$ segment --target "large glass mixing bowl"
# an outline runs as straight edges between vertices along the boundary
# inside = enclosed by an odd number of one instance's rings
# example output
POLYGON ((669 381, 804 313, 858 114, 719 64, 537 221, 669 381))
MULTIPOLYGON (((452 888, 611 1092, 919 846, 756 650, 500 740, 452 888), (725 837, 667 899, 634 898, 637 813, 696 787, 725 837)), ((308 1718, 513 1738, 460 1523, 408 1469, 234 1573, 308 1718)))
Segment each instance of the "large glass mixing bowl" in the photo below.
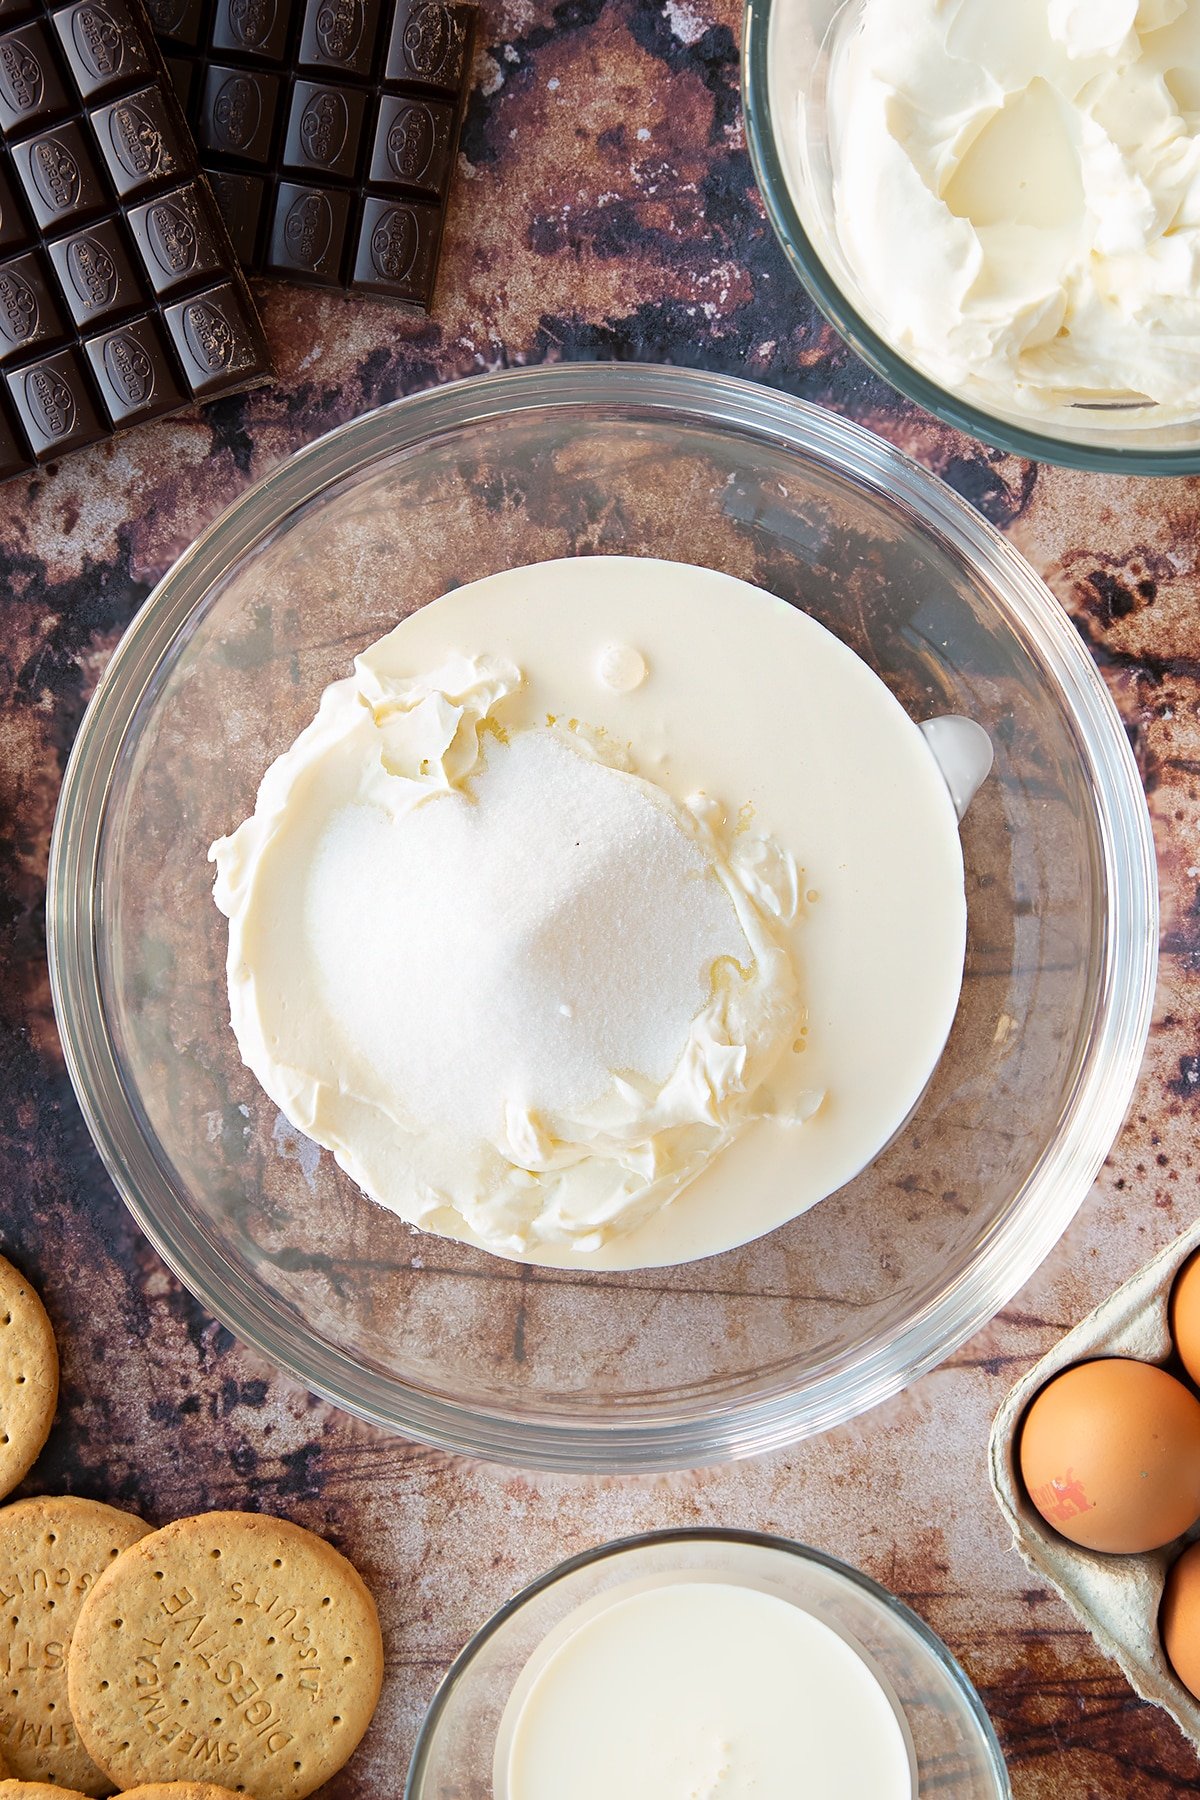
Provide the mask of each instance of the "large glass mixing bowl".
MULTIPOLYGON (((1176 419, 1149 402, 1090 403, 1060 408, 1046 419, 1020 409, 1000 410, 948 389, 899 350, 840 247, 835 213, 834 168, 837 133, 855 130, 854 117, 839 117, 831 92, 831 45, 853 26, 865 0, 746 0, 742 57, 742 87, 751 157, 766 209, 790 264, 824 314, 863 358, 900 391, 948 423, 976 437, 1024 456, 1083 468, 1147 474, 1180 474, 1200 471, 1200 418, 1176 419)), ((1003 20, 1005 0, 996 0, 997 19, 1003 20)), ((912 256, 922 256, 922 244, 912 243, 912 256)))
POLYGON ((230 1329, 319 1392, 368 1419, 436 1445, 519 1464, 586 1470, 690 1466, 778 1447, 870 1407, 932 1365, 1009 1299, 1060 1235, 1091 1183, 1122 1120, 1144 1045, 1155 969, 1156 883, 1146 805, 1118 714, 1067 618, 1019 555, 953 493, 877 439, 830 415, 753 385, 685 370, 590 364, 503 373, 412 397, 347 425, 288 461, 226 512, 162 580, 120 645, 86 716, 67 773, 52 847, 48 939, 57 1012, 71 1075, 100 1153, 136 1218, 179 1277, 230 1329), (224 922, 212 902, 208 843, 251 810, 260 775, 312 717, 322 689, 402 614, 461 582, 540 558, 619 552, 702 563, 751 580, 805 608, 866 658, 915 717, 967 713, 990 731, 997 763, 963 824, 970 921, 964 992, 950 1043, 915 1116, 886 1152, 850 1185, 786 1227, 737 1251, 689 1265, 619 1275, 525 1268, 412 1229, 363 1198, 332 1161, 291 1129, 242 1065, 227 1019, 224 922))

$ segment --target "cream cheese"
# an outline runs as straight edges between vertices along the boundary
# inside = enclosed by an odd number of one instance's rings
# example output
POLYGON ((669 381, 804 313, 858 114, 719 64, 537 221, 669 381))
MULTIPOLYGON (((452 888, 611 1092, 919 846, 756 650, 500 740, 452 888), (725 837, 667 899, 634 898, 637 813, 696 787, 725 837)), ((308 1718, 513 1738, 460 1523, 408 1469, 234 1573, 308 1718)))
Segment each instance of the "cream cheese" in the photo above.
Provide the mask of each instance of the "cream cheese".
POLYGON ((884 337, 940 384, 987 408, 1049 414, 1088 404, 1092 424, 1111 417, 1124 428, 1137 424, 1139 402, 1149 424, 1200 412, 1200 5, 1183 0, 865 0, 845 9, 832 46, 830 85, 835 217, 841 248, 884 337))

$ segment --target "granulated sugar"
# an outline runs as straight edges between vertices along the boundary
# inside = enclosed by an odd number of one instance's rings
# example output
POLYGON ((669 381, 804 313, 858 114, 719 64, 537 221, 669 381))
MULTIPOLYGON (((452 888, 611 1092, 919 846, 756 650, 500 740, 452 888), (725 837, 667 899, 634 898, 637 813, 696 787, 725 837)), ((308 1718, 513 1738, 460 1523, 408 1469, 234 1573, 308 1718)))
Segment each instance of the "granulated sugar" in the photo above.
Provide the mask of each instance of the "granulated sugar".
POLYGON ((590 1105, 609 1089, 614 1071, 663 1082, 677 1064, 693 1021, 709 998, 712 965, 726 955, 746 964, 750 952, 734 908, 703 850, 672 811, 631 778, 592 759, 547 729, 487 743, 487 762, 466 793, 450 791, 393 820, 377 808, 352 804, 332 815, 307 876, 303 913, 323 999, 344 1040, 348 1069, 358 1066, 402 1096, 412 1122, 466 1137, 495 1137, 508 1100, 550 1113, 590 1105))

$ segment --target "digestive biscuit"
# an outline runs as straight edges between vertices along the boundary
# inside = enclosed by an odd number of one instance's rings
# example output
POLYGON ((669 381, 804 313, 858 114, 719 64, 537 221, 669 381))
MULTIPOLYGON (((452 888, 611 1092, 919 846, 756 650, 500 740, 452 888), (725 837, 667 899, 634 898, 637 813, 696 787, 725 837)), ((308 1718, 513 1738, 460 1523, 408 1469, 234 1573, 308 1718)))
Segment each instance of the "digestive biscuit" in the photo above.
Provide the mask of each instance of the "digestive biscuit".
POLYGON ((207 1778, 262 1800, 302 1800, 346 1762, 368 1726, 378 1700, 384 1662, 375 1604, 355 1568, 328 1543, 290 1522, 258 1514, 218 1512, 177 1521, 126 1550, 96 1583, 82 1610, 71 1648, 68 1692, 76 1726, 91 1755, 120 1787, 207 1778))

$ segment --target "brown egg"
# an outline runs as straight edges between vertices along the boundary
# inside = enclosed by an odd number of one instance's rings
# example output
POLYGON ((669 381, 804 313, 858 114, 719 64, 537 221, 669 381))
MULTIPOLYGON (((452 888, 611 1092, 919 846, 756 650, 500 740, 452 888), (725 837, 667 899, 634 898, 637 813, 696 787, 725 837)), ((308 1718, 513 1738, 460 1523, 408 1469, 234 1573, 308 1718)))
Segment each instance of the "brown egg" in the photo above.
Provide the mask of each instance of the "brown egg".
POLYGON ((1163 1646, 1178 1678, 1193 1695, 1200 1699, 1200 1543, 1193 1543, 1173 1564, 1167 1576, 1159 1622, 1163 1646))
POLYGON ((1190 1378, 1200 1386, 1200 1251, 1189 1259, 1176 1279, 1171 1296, 1169 1314, 1171 1332, 1179 1355, 1190 1378))
POLYGON ((1200 1515, 1200 1403, 1177 1379, 1151 1364, 1111 1357, 1067 1369, 1041 1390, 1026 1413, 1019 1445, 1020 1469, 1031 1500, 1046 1521, 1065 1537, 1082 1546, 1110 1553, 1139 1553, 1162 1546, 1186 1531, 1200 1515))

